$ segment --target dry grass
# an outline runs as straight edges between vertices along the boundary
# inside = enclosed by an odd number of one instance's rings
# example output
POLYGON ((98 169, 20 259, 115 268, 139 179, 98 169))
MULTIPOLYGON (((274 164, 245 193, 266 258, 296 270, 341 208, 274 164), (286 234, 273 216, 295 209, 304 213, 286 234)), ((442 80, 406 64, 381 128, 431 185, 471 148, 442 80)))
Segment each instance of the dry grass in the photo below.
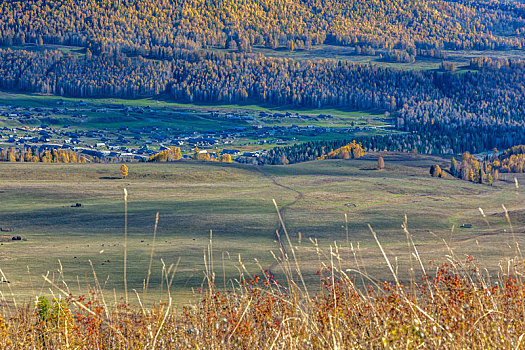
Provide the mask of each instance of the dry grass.
MULTIPOLYGON (((319 277, 323 287, 322 292, 309 296, 300 281, 299 273, 292 258, 281 265, 286 272, 286 281, 275 281, 269 274, 247 275, 241 259, 238 265, 240 278, 226 290, 215 289, 211 261, 207 261, 206 286, 199 293, 200 301, 180 309, 173 308, 170 295, 167 291, 167 301, 150 308, 142 308, 139 294, 135 293, 139 306, 135 308, 116 300, 110 306, 95 287, 88 295, 75 297, 62 286, 53 283, 51 287, 56 293, 55 300, 48 305, 41 299, 34 305, 4 306, 0 323, 0 344, 4 349, 45 348, 125 349, 236 348, 292 349, 343 348, 521 348, 525 330, 524 315, 525 284, 522 278, 524 270, 522 256, 502 260, 500 274, 493 279, 477 266, 472 257, 460 261, 451 250, 448 262, 435 271, 413 280, 406 286, 397 282, 395 267, 389 263, 394 282, 377 282, 360 267, 358 250, 352 249, 348 252, 356 261, 348 261, 343 248, 334 246, 330 250, 327 261, 321 259, 319 277), (351 275, 368 285, 367 289, 358 288, 351 275)), ((411 245, 415 266, 419 260, 415 246, 411 245)), ((165 282, 168 289, 170 272, 165 270, 165 282)))
MULTIPOLYGON (((443 264, 428 272, 405 221, 402 227, 406 235, 410 279, 404 285, 399 276, 398 261, 386 252, 371 226, 370 233, 374 238, 391 275, 389 281, 379 281, 367 272, 360 248, 348 241, 341 247, 335 242, 327 249, 320 248, 316 240, 310 240, 318 258, 319 289, 315 292, 309 291, 303 279, 298 248, 290 240, 283 219, 279 216, 283 229, 283 260, 279 267, 283 279, 278 281, 261 266, 258 274, 250 273, 239 255, 236 265, 238 277, 227 282, 218 276, 213 251, 213 236, 211 231, 207 248, 204 252, 204 278, 202 287, 196 292, 197 300, 181 308, 174 307, 171 286, 179 264, 162 267, 163 298, 150 308, 141 302, 147 297, 147 281, 140 295, 137 290, 130 291, 130 301, 123 299, 106 300, 92 264, 94 284, 84 295, 75 296, 67 284, 60 266, 58 278, 42 277, 53 296, 51 301, 36 294, 34 303, 21 305, 8 295, 1 295, 4 301, 0 313, 0 346, 4 349, 165 349, 198 348, 212 349, 249 348, 273 349, 418 348, 523 348, 525 331, 525 261, 515 236, 511 216, 503 206, 509 228, 513 235, 512 254, 501 257, 498 274, 491 274, 471 256, 460 257, 444 239, 443 243, 448 253, 443 264), (215 286, 224 283, 223 289, 215 286)), ((154 250, 152 245, 148 275, 149 280, 154 250)), ((490 224, 481 209, 480 215, 490 224)))

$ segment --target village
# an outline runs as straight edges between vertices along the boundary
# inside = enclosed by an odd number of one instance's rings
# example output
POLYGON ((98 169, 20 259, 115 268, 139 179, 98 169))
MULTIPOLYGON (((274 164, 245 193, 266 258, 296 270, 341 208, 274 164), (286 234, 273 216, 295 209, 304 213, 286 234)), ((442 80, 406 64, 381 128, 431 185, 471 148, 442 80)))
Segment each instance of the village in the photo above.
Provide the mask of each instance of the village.
POLYGON ((390 130, 394 127, 390 119, 363 117, 342 119, 328 114, 310 115, 287 112, 272 113, 264 112, 193 111, 137 106, 113 105, 96 105, 81 101, 74 102, 59 100, 39 106, 8 105, 0 104, 0 148, 35 149, 40 152, 55 149, 67 149, 96 158, 117 161, 145 161, 154 154, 172 147, 179 147, 183 153, 183 158, 190 158, 195 148, 205 152, 228 154, 236 161, 246 162, 246 158, 255 158, 269 148, 297 143, 304 139, 329 138, 343 138, 353 134, 390 130), (115 119, 125 119, 128 123, 115 123, 115 119))

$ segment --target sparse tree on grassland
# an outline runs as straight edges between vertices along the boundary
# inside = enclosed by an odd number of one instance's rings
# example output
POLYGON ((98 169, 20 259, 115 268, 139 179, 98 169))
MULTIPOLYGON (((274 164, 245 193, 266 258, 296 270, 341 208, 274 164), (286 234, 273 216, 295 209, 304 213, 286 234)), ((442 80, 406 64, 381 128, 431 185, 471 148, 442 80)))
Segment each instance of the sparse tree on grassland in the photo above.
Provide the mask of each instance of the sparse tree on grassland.
POLYGON ((379 169, 383 169, 385 168, 385 164, 384 160, 382 156, 379 156, 377 160, 377 168, 379 169))
POLYGON ((442 170, 439 165, 435 164, 437 165, 432 165, 430 169, 430 173, 432 177, 440 177, 442 173, 442 170))
POLYGON ((123 178, 127 178, 128 174, 128 170, 129 170, 127 166, 124 164, 122 164, 121 167, 121 174, 123 178))
POLYGON ((182 154, 180 148, 176 147, 172 147, 173 157, 175 161, 178 160, 180 160, 182 158, 182 154))

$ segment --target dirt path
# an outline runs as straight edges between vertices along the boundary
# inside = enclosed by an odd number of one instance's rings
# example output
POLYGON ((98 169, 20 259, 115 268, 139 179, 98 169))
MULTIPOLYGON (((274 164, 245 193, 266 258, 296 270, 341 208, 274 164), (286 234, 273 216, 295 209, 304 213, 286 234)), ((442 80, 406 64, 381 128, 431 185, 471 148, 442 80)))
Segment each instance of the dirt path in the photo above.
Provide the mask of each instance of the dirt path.
MULTIPOLYGON (((286 204, 279 209, 279 213, 284 223, 285 220, 285 211, 294 205, 302 199, 303 199, 304 195, 302 192, 297 190, 293 188, 279 183, 275 178, 264 171, 261 167, 257 166, 256 169, 264 176, 272 181, 275 186, 294 192, 298 195, 297 196, 294 201, 286 204)), ((285 260, 288 253, 286 248, 281 239, 284 233, 284 229, 279 220, 279 227, 277 231, 274 235, 274 239, 278 242, 281 254, 279 258, 266 270, 273 275, 273 269, 285 260)))

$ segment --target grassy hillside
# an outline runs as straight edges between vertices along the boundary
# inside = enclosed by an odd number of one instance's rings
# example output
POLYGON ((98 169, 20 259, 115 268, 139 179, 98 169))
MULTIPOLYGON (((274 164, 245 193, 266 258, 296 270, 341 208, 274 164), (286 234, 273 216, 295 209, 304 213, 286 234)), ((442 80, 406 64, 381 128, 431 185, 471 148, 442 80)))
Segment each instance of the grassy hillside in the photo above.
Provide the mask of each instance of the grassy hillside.
MULTIPOLYGON (((515 204, 515 191, 512 174, 492 187, 451 179, 430 178, 428 172, 430 165, 437 163, 445 167, 449 160, 435 157, 401 154, 383 154, 387 167, 383 170, 375 170, 377 155, 370 154, 363 159, 350 161, 336 160, 311 162, 288 166, 268 166, 258 169, 250 166, 180 162, 169 164, 133 164, 129 166, 129 179, 120 179, 119 164, 68 165, 46 164, 0 164, 1 198, 0 227, 13 230, 4 235, 19 235, 28 241, 4 241, 0 249, 1 268, 11 283, 0 285, 3 295, 9 295, 9 287, 15 291, 19 300, 39 292, 43 285, 40 275, 50 272, 50 278, 58 279, 59 259, 69 288, 77 293, 93 282, 89 260, 91 260, 106 293, 122 295, 123 283, 124 187, 129 191, 128 287, 141 290, 147 271, 156 211, 160 215, 150 289, 160 293, 162 259, 167 266, 180 260, 174 279, 177 301, 186 300, 193 287, 199 287, 203 281, 204 255, 212 229, 215 266, 219 287, 238 274, 235 264, 241 256, 249 272, 256 274, 260 269, 254 259, 267 269, 274 261, 270 250, 279 255, 274 233, 279 224, 272 198, 281 206, 298 201, 284 210, 284 218, 292 240, 297 247, 306 282, 315 290, 319 284, 315 272, 319 268, 315 251, 309 239, 318 239, 320 245, 325 248, 337 241, 339 246, 347 246, 344 215, 348 216, 349 241, 359 247, 368 271, 378 279, 389 279, 389 273, 366 224, 372 225, 390 255, 397 256, 401 268, 407 264, 406 238, 401 226, 405 213, 408 218, 408 225, 424 261, 430 269, 444 261, 446 250, 440 239, 445 239, 460 254, 472 254, 483 259, 490 271, 494 271, 502 254, 512 249, 506 244, 512 242, 501 204, 513 211, 515 204), (479 213, 478 207, 484 208, 490 227, 479 213), (473 224, 472 229, 459 229, 461 224, 473 224), (82 208, 70 207, 81 202, 82 208)), ((516 232, 521 232, 524 218, 520 210, 516 232)), ((282 278, 282 271, 276 267, 275 273, 282 278)), ((401 274, 404 280, 410 276, 401 274)))

